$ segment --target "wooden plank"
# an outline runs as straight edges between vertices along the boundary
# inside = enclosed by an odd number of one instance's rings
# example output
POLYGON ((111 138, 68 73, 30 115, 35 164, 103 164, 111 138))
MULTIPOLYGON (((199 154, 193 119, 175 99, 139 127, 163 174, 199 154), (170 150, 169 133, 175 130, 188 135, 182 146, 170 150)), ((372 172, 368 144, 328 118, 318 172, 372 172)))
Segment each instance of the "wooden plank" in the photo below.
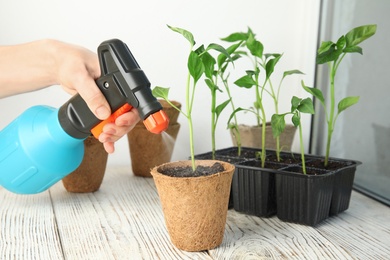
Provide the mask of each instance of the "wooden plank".
POLYGON ((335 244, 347 252, 352 256, 356 256, 361 259, 388 259, 390 255, 390 208, 357 192, 353 192, 349 209, 342 213, 327 220, 318 228, 322 235, 327 238, 330 242, 335 244))
POLYGON ((261 218, 240 213, 229 209, 225 235, 222 245, 208 252, 192 253, 181 251, 171 244, 165 225, 159 199, 152 179, 133 176, 127 168, 109 168, 102 186, 98 192, 85 194, 67 193, 60 182, 46 192, 35 195, 17 195, 9 192, 0 187, 0 259, 157 259, 372 259, 387 259, 390 254, 390 208, 353 191, 350 208, 337 216, 327 219, 315 228, 279 221, 277 217, 261 218))
POLYGON ((333 245, 314 228, 280 221, 277 217, 267 218, 261 218, 238 213, 231 209, 228 216, 228 221, 223 245, 215 250, 211 250, 210 254, 213 258, 218 259, 222 257, 229 259, 245 259, 249 258, 272 259, 348 259, 348 254, 334 245, 333 245))
POLYGON ((20 195, 14 194, 0 187, 0 225, 1 229, 0 236, 0 259, 63 259, 62 250, 59 239, 56 222, 49 194, 47 191, 36 195, 20 195))
POLYGON ((311 227, 290 223, 283 222, 274 217, 268 219, 245 215, 233 210, 229 210, 227 226, 223 243, 219 248, 210 251, 210 255, 216 259, 222 258, 231 259, 263 258, 272 259, 387 259, 390 254, 390 222, 388 218, 390 214, 390 209, 360 194, 353 192, 351 207, 345 212, 328 219, 316 227, 311 227), (371 205, 371 210, 367 210, 367 205, 371 205))
POLYGON ((132 176, 131 171, 122 169, 108 169, 104 181, 99 191, 87 194, 74 194, 66 192, 61 183, 51 189, 51 193, 63 249, 66 258, 71 259, 191 259, 209 259, 207 252, 195 253, 190 253, 179 250, 172 245, 166 230, 159 199, 152 179, 132 176))

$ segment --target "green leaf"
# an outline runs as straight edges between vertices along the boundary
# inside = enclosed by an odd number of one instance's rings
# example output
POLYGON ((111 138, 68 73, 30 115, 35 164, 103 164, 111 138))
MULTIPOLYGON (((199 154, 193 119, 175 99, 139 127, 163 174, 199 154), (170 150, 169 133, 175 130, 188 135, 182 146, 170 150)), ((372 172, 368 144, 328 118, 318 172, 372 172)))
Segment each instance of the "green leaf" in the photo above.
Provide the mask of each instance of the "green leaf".
POLYGON ((216 112, 217 118, 218 118, 221 113, 229 103, 230 103, 231 99, 229 99, 227 100, 216 107, 215 114, 216 112))
POLYGON ((242 43, 242 41, 238 43, 232 45, 227 48, 227 51, 230 55, 236 52, 236 51, 240 46, 242 43))
MULTIPOLYGON (((219 60, 218 61, 219 70, 223 73, 225 72, 226 68, 227 68, 229 63, 225 63, 223 62, 227 59, 225 58, 224 60, 220 60, 219 57, 226 57, 221 54, 218 57, 219 60)), ((231 55, 231 60, 232 64, 242 56, 235 54, 232 57, 231 55)))
POLYGON ((297 108, 298 111, 302 113, 314 114, 315 113, 313 103, 311 99, 312 98, 307 98, 302 100, 297 108))
POLYGON ((200 56, 206 51, 203 44, 202 45, 198 47, 195 51, 198 55, 199 56, 200 56))
POLYGON ((239 32, 235 32, 237 33, 233 33, 226 37, 221 39, 222 41, 231 42, 244 41, 248 38, 248 34, 247 33, 239 32))
POLYGON ((193 78, 195 83, 198 81, 204 72, 205 69, 202 61, 199 56, 195 51, 191 51, 188 60, 188 69, 190 74, 193 78))
MULTIPOLYGON (((241 56, 237 54, 236 54, 231 57, 231 56, 238 48, 241 44, 241 42, 234 44, 230 46, 226 49, 231 58, 229 61, 231 61, 231 62, 236 60, 241 56)), ((227 56, 221 53, 221 54, 217 56, 219 57, 217 58, 218 62, 218 66, 220 69, 225 62, 226 62, 227 58, 227 56)))
POLYGON ((263 48, 264 50, 263 44, 255 39, 253 33, 250 33, 248 38, 246 42, 247 47, 249 51, 250 51, 252 55, 258 57, 258 58, 262 58, 263 52, 263 48))
POLYGON ((215 60, 212 55, 211 55, 207 52, 203 52, 203 53, 200 57, 203 63, 206 77, 211 79, 212 78, 214 74, 216 61, 215 60))
POLYGON ((214 50, 219 52, 224 55, 230 60, 231 60, 230 53, 222 46, 218 44, 212 43, 206 48, 206 52, 208 52, 210 50, 214 50))
POLYGON ((290 71, 285 71, 283 74, 283 78, 285 78, 287 76, 295 74, 305 74, 299 70, 288 70, 290 71))
POLYGON ((338 40, 336 44, 337 50, 343 50, 346 43, 346 41, 345 36, 341 36, 338 40))
POLYGON ((275 66, 282 56, 283 55, 278 54, 273 56, 276 58, 274 58, 269 60, 266 64, 266 78, 269 79, 274 70, 274 68, 275 66))
POLYGON ((342 53, 342 49, 337 49, 337 45, 335 43, 327 42, 323 42, 320 48, 317 53, 316 59, 316 63, 319 64, 323 64, 328 62, 337 60, 341 53, 342 53), (332 43, 329 45, 327 44, 332 43))
POLYGON ((274 57, 274 58, 282 55, 284 54, 274 53, 267 53, 265 54, 264 55, 266 60, 268 60, 268 58, 273 57, 274 57))
POLYGON ((350 96, 352 97, 347 97, 341 100, 338 104, 338 114, 345 110, 349 107, 357 103, 358 102, 360 97, 358 96, 350 96))
POLYGON ((343 52, 348 53, 358 53, 363 54, 362 48, 358 46, 352 46, 344 48, 343 52))
POLYGON ((152 91, 153 96, 157 98, 162 98, 166 100, 168 99, 169 89, 170 88, 159 87, 161 86, 156 86, 152 91))
POLYGON ((294 113, 300 104, 300 103, 302 99, 295 96, 293 96, 291 100, 291 113, 294 113))
POLYGON ((345 35, 346 41, 346 46, 348 47, 355 46, 374 35, 376 32, 377 24, 372 24, 374 25, 365 25, 357 27, 351 30, 345 35))
POLYGON ((298 113, 296 111, 292 117, 292 122, 295 127, 298 127, 300 124, 300 117, 298 113))
POLYGON ((285 127, 285 114, 273 114, 271 118, 271 123, 272 131, 274 138, 278 137, 284 131, 285 127))
POLYGON ((207 85, 213 93, 214 92, 217 90, 219 90, 219 89, 213 82, 213 81, 208 78, 206 78, 205 81, 207 85))
POLYGON ((236 113, 237 113, 241 111, 248 111, 248 109, 244 109, 240 107, 236 109, 235 109, 231 114, 228 120, 228 128, 230 124, 230 122, 236 113))
POLYGON ((232 123, 228 124, 227 130, 228 129, 235 129, 238 133, 239 129, 238 131, 238 126, 236 124, 232 123))
POLYGON ((195 41, 192 33, 184 29, 176 27, 173 27, 169 25, 167 25, 171 30, 180 34, 183 36, 190 42, 191 46, 194 46, 195 45, 195 41))
POLYGON ((256 81, 254 80, 253 79, 251 75, 245 75, 234 82, 234 84, 240 87, 249 88, 250 88, 255 85, 256 85, 256 81))
POLYGON ((319 100, 321 102, 324 107, 325 105, 325 101, 322 91, 316 88, 312 88, 305 86, 304 82, 302 79, 301 84, 305 91, 309 93, 319 100))
POLYGON ((334 43, 331 41, 325 41, 321 43, 321 45, 318 50, 317 53, 320 54, 328 52, 329 50, 330 49, 334 47, 334 43))
POLYGON ((256 73, 258 72, 251 70, 246 70, 246 72, 245 70, 246 74, 252 77, 258 74, 256 73))

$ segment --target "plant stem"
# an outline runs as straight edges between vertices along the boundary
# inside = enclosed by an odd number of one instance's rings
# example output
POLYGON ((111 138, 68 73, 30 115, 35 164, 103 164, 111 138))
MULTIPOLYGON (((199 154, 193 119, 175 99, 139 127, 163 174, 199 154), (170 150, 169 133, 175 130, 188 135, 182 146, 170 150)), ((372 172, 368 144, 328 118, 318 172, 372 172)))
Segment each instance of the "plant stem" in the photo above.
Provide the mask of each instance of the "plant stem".
POLYGON ((328 166, 328 161, 330 152, 330 148, 333 130, 334 128, 334 122, 335 102, 335 96, 334 83, 336 71, 337 67, 336 68, 337 61, 336 59, 331 67, 330 78, 330 110, 328 122, 327 137, 326 151, 325 158, 324 167, 328 166))
MULTIPOLYGON (((256 85, 256 102, 260 107, 261 105, 261 101, 259 89, 260 85, 259 87, 258 82, 256 85)), ((259 126, 261 125, 260 118, 261 117, 257 117, 257 125, 259 126)), ((258 109, 256 105, 255 108, 258 115, 259 113, 259 107, 258 109)), ((257 79, 256 81, 257 82, 257 79)))
MULTIPOLYGON (((242 155, 241 154, 241 139, 240 134, 238 128, 238 123, 237 119, 236 114, 233 115, 234 123, 237 128, 232 128, 233 134, 236 140, 238 151, 238 156, 242 155)), ((235 111, 235 107, 232 96, 231 97, 230 89, 228 85, 227 80, 223 78, 223 74, 220 75, 220 76, 223 82, 229 99, 230 99, 230 103, 232 107, 232 111, 235 111)))
POLYGON ((260 103, 260 109, 262 113, 262 144, 261 161, 261 165, 263 169, 265 165, 266 150, 265 146, 266 138, 266 123, 265 112, 262 103, 260 103))
POLYGON ((191 117, 188 117, 189 130, 190 140, 190 147, 192 166, 193 171, 197 170, 196 169, 195 160, 194 146, 193 135, 193 126, 191 117))
POLYGON ((330 114, 328 120, 327 142, 326 146, 326 150, 324 166, 328 166, 330 151, 331 142, 334 129, 337 117, 336 115, 336 118, 334 114, 335 106, 335 90, 334 92, 335 84, 335 78, 337 70, 339 65, 345 56, 347 54, 345 53, 339 58, 334 61, 332 66, 330 66, 331 73, 330 74, 330 97, 331 101, 330 108, 330 114))
POLYGON ((302 128, 301 122, 298 127, 299 129, 300 144, 301 156, 302 165, 303 173, 306 174, 305 156, 305 155, 303 143, 303 139, 302 128))
MULTIPOLYGON (((256 97, 258 105, 262 115, 261 117, 262 127, 262 135, 261 133, 262 143, 261 162, 261 166, 263 169, 265 165, 266 151, 266 127, 266 117, 264 108, 262 102, 262 93, 261 91, 261 96, 259 92, 258 75, 256 77, 256 87, 257 93, 256 91, 257 96, 256 97)), ((265 80, 263 87, 266 84, 267 80, 265 80)), ((259 117, 258 120, 260 120, 259 117)))
POLYGON ((193 129, 192 114, 193 94, 195 92, 192 92, 192 98, 190 102, 190 78, 191 76, 189 72, 187 78, 186 91, 186 101, 187 117, 189 129, 190 152, 191 155, 192 169, 194 172, 196 169, 195 161, 194 142, 193 129))
MULTIPOLYGON (((261 90, 261 94, 258 94, 257 98, 261 113, 261 120, 262 124, 261 129, 261 167, 264 168, 265 164, 265 158, 267 153, 266 151, 265 144, 266 136, 267 121, 263 104, 263 92, 268 80, 266 78, 263 85, 263 86, 261 90)), ((256 83, 257 89, 259 89, 259 81, 258 76, 257 74, 256 83)))
POLYGON ((210 92, 212 92, 211 103, 211 135, 212 153, 212 158, 214 161, 215 157, 215 152, 216 148, 215 141, 215 135, 216 121, 215 117, 216 117, 215 113, 216 107, 216 89, 214 89, 210 92))
MULTIPOLYGON (((278 99, 281 82, 278 88, 278 91, 276 96, 275 94, 271 80, 269 80, 269 82, 271 89, 272 93, 271 97, 273 98, 274 104, 275 114, 279 114, 278 109, 278 99)), ((280 153, 281 149, 280 144, 280 136, 279 134, 276 138, 276 151, 277 161, 280 162, 280 153)))

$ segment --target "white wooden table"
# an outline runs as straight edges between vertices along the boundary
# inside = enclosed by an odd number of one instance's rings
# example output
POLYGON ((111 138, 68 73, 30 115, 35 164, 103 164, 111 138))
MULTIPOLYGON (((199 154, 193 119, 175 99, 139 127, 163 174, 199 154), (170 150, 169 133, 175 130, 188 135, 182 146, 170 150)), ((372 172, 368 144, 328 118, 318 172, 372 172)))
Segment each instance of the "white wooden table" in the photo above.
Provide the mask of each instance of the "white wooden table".
POLYGON ((0 259, 390 259, 390 208, 360 194, 353 192, 350 208, 342 214, 328 219, 315 228, 279 221, 277 217, 265 218, 250 216, 229 209, 223 244, 213 250, 197 253, 182 252, 171 244, 165 226, 159 199, 152 179, 133 176, 130 169, 122 168, 109 168, 99 192, 85 194, 67 193, 60 182, 44 193, 33 195, 17 195, 0 188, 0 259))

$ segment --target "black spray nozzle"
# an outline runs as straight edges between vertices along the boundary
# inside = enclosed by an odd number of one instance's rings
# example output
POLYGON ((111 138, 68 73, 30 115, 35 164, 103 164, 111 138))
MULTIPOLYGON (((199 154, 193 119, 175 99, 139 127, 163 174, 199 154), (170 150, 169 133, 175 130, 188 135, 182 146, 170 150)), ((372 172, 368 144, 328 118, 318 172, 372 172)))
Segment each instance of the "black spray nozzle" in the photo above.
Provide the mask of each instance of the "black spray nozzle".
MULTIPOLYGON (((150 115, 162 109, 162 106, 152 94, 150 87, 150 83, 145 74, 141 69, 131 52, 125 43, 117 39, 114 39, 102 42, 98 48, 98 55, 100 64, 101 74, 100 78, 96 80, 97 85, 109 103, 112 112, 116 111, 127 104, 137 109, 142 120, 144 120, 150 115)), ((76 138, 85 138, 91 134, 91 130, 101 122, 90 110, 84 100, 78 94, 74 96, 59 109, 59 120, 62 127, 68 134, 76 138)))

